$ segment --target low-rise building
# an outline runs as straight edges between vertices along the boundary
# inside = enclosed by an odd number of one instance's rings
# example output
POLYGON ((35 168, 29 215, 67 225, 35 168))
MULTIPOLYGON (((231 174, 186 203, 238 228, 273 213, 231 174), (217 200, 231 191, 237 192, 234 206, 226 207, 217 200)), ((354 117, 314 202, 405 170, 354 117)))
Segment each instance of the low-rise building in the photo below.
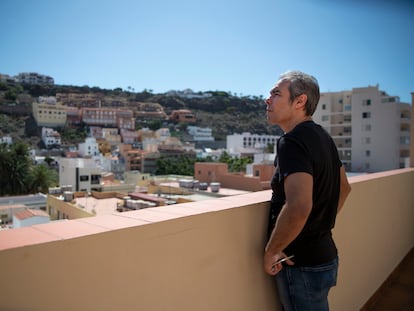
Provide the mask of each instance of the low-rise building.
POLYGON ((99 145, 95 137, 87 137, 84 142, 79 144, 78 147, 78 151, 80 156, 85 157, 91 157, 100 155, 99 145))
POLYGON ((20 228, 34 225, 47 223, 51 221, 50 220, 49 214, 44 211, 40 210, 32 209, 26 209, 15 213, 13 217, 13 228, 20 228))
POLYGON ((100 191, 102 188, 101 182, 100 182, 102 174, 102 169, 97 165, 95 161, 91 159, 81 158, 61 158, 59 165, 59 185, 71 185, 74 192, 75 191, 100 191))
POLYGON ((255 164, 253 167, 254 176, 250 176, 243 173, 232 173, 228 172, 228 166, 226 163, 206 162, 197 162, 194 166, 194 177, 201 182, 205 182, 210 184, 215 182, 219 183, 222 187, 226 188, 250 191, 258 191, 265 190, 270 188, 270 180, 275 168, 270 164, 255 164))
POLYGON ((189 110, 185 109, 181 109, 179 110, 173 110, 169 118, 172 121, 177 123, 181 122, 190 123, 194 123, 196 122, 196 118, 194 114, 189 110))
POLYGON ((61 145, 61 137, 60 133, 55 130, 51 128, 42 127, 42 140, 46 148, 60 147, 61 145))
POLYGON ((7 135, 7 136, 0 137, 0 144, 5 144, 10 145, 14 142, 13 141, 12 137, 7 135))
POLYGON ((274 135, 267 135, 253 134, 246 132, 245 133, 239 134, 227 135, 227 150, 231 153, 237 153, 241 150, 247 150, 249 149, 254 152, 262 152, 266 149, 273 149, 276 145, 278 140, 280 136, 274 135))
POLYGON ((137 121, 159 120, 161 121, 167 119, 167 116, 165 112, 163 107, 160 105, 161 104, 148 102, 149 103, 140 102, 137 102, 133 103, 129 103, 129 106, 133 107, 134 115, 137 121))
POLYGON ((18 75, 14 77, 17 82, 25 84, 41 84, 52 85, 54 84, 54 80, 52 77, 34 72, 23 72, 18 74, 18 75))
POLYGON ((212 135, 212 129, 210 128, 203 128, 195 126, 188 126, 187 129, 188 134, 192 136, 192 140, 195 141, 214 141, 214 137, 212 135))

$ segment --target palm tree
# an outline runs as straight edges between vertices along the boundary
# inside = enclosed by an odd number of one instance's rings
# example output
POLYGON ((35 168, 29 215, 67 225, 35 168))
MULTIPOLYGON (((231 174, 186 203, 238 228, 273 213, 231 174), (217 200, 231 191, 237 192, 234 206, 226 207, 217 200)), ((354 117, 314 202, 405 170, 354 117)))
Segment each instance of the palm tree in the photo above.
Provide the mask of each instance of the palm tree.
POLYGON ((43 164, 32 167, 30 179, 31 179, 29 192, 33 193, 40 192, 44 193, 48 193, 49 187, 57 185, 57 173, 53 170, 49 169, 46 165, 43 164))

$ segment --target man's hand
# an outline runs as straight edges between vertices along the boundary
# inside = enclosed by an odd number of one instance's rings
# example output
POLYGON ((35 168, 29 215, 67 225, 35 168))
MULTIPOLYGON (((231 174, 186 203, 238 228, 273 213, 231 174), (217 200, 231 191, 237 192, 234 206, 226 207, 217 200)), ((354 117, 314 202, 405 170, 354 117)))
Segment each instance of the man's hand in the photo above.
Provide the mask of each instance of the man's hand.
MULTIPOLYGON (((280 260, 287 257, 285 253, 281 252, 276 254, 272 254, 268 252, 265 252, 264 257, 264 269, 266 273, 272 276, 275 276, 278 272, 282 270, 283 266, 282 263, 276 263, 280 260)), ((289 259, 285 261, 288 265, 294 265, 294 262, 289 259)))

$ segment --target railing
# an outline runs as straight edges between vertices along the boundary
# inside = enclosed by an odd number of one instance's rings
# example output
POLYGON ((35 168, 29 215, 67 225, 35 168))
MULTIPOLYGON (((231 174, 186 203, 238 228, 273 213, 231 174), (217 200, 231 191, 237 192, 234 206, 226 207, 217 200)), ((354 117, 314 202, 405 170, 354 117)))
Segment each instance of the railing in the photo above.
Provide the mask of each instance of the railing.
MULTIPOLYGON (((247 310, 280 310, 272 278, 263 273, 262 258, 266 237, 269 190, 235 196, 148 209, 107 216, 100 216, 53 223, 0 232, 0 310, 187 310, 247 310)), ((414 245, 414 169, 402 169, 381 173, 350 177, 352 192, 338 218, 334 234, 340 253, 340 267, 338 284, 329 295, 331 310, 359 310, 414 245)))

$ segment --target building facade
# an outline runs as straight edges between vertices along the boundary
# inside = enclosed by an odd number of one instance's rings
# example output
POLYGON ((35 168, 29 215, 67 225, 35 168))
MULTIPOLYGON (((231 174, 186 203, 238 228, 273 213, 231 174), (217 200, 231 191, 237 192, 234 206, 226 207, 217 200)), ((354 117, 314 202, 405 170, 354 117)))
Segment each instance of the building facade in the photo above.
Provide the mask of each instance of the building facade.
POLYGON ((410 148, 410 130, 411 106, 407 103, 401 103, 398 96, 390 96, 384 92, 379 90, 378 86, 370 86, 361 88, 355 88, 349 91, 322 93, 318 107, 313 117, 316 122, 321 124, 333 138, 337 146, 340 157, 348 172, 376 172, 401 168, 409 166, 410 148))
POLYGON ((94 160, 90 159, 82 158, 62 158, 59 162, 59 185, 61 186, 70 185, 74 191, 101 191, 102 187, 101 183, 102 173, 102 169, 98 167, 94 160))
POLYGON ((87 137, 83 143, 79 143, 78 145, 79 155, 83 157, 91 157, 100 155, 99 143, 97 142, 96 138, 92 137, 87 137))
POLYGON ((67 117, 66 107, 55 101, 52 101, 49 97, 47 100, 43 99, 39 99, 39 101, 32 103, 32 113, 35 120, 38 126, 55 127, 62 127, 66 125, 67 117))
POLYGON ((52 85, 54 84, 54 80, 52 77, 33 72, 23 72, 25 73, 20 73, 16 76, 14 77, 17 82, 25 84, 43 84, 52 85))
POLYGON ((173 110, 169 118, 171 121, 179 123, 180 122, 190 123, 191 124, 196 123, 197 120, 195 116, 190 110, 184 109, 180 109, 178 110, 173 110))
POLYGON ((269 147, 273 150, 277 143, 277 141, 280 136, 272 135, 265 135, 253 134, 247 132, 240 134, 227 135, 227 149, 231 152, 236 152, 242 149, 251 149, 262 150, 269 147))
POLYGON ((195 126, 188 126, 187 129, 188 134, 192 136, 192 140, 195 141, 214 141, 214 137, 212 135, 212 129, 210 128, 203 128, 195 126))
POLYGON ((60 133, 53 129, 52 128, 42 127, 42 140, 46 148, 50 148, 55 147, 57 148, 61 146, 61 137, 60 133))

